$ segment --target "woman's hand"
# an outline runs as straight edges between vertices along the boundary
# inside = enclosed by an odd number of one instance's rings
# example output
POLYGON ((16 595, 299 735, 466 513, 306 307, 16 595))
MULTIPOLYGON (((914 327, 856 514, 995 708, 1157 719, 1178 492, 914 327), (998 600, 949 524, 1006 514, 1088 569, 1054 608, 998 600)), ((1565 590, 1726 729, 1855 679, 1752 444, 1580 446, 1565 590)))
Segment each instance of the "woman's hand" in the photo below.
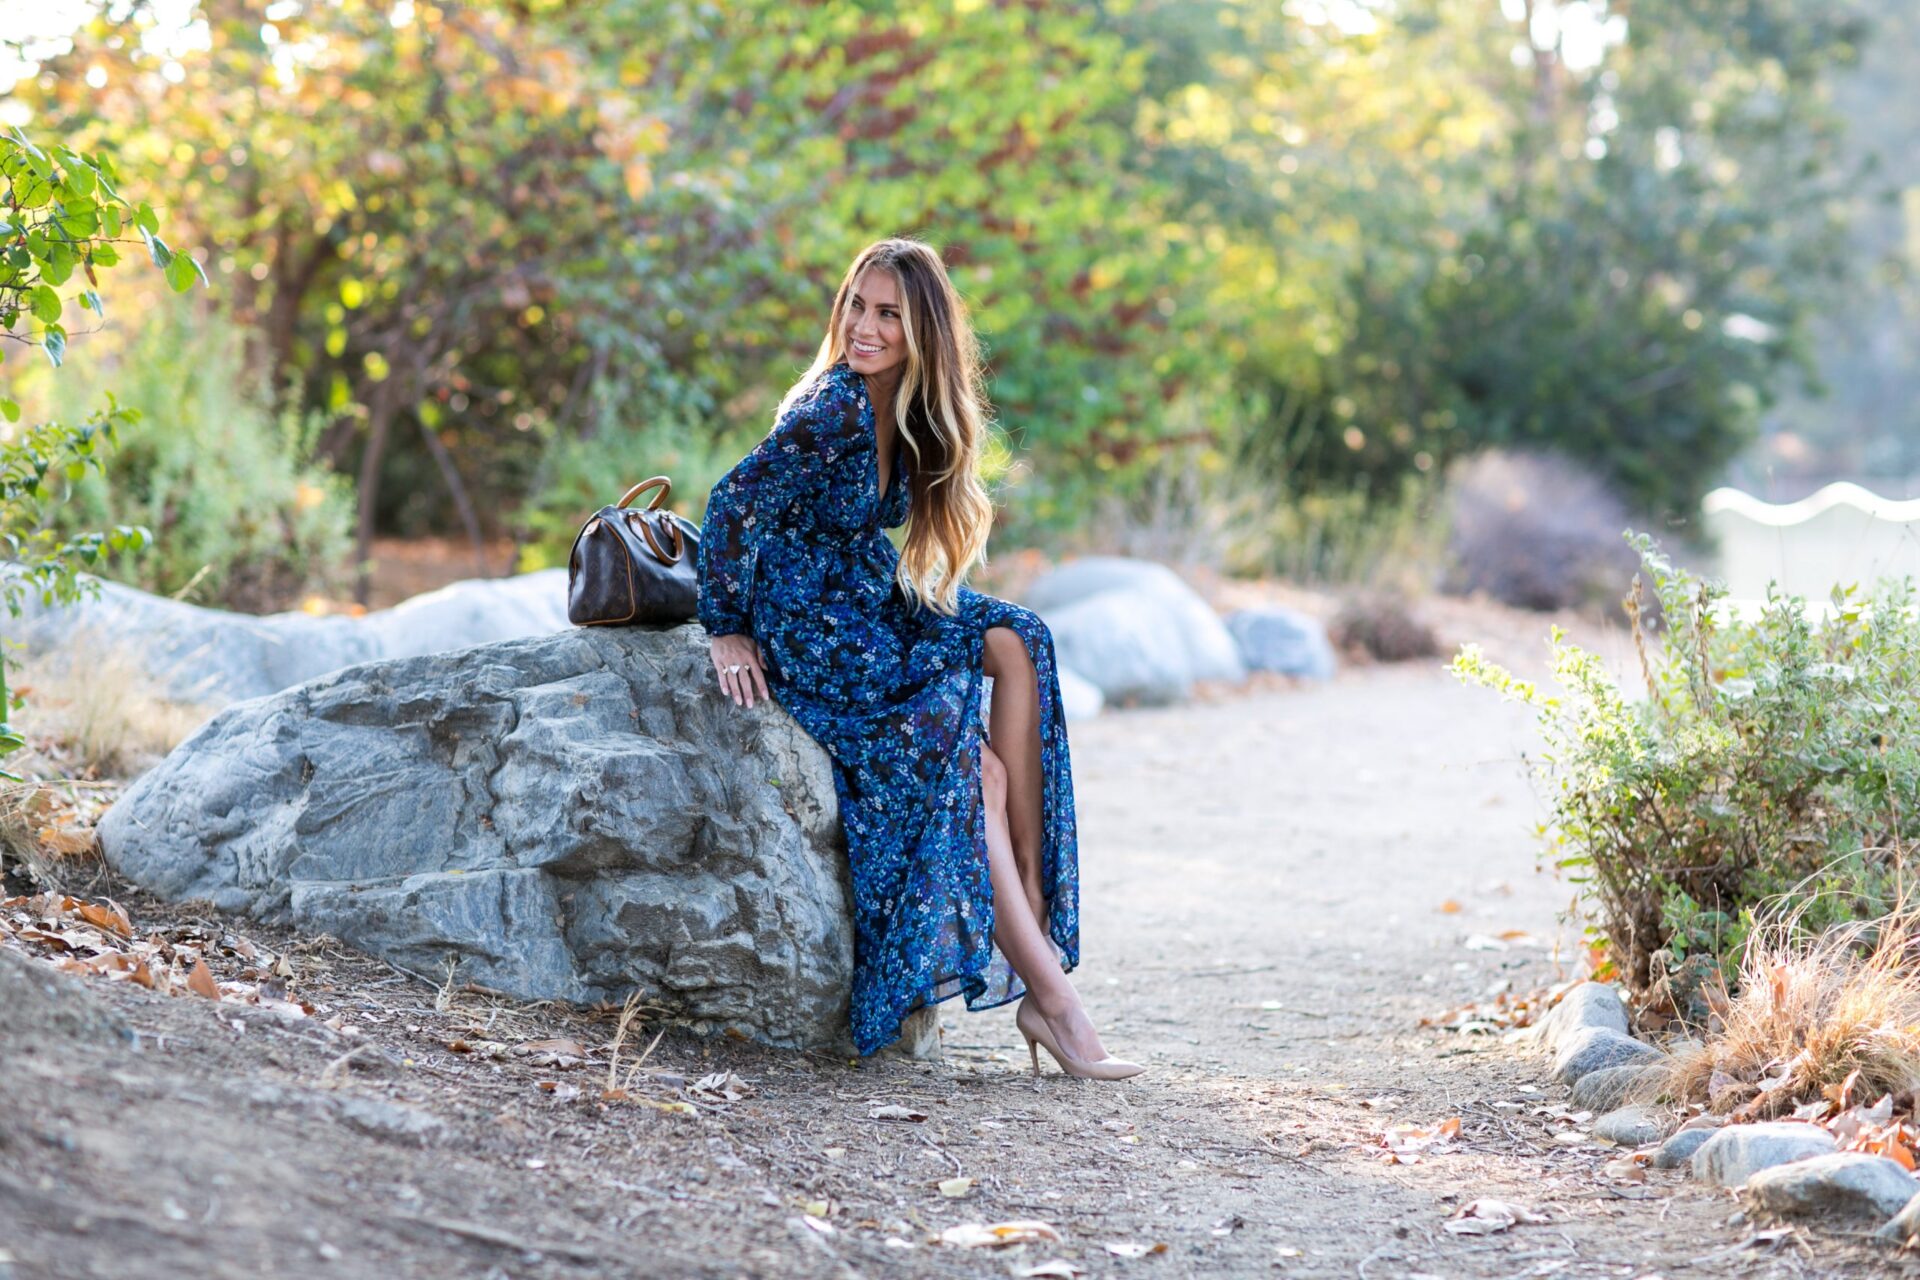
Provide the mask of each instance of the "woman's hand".
POLYGON ((739 705, 751 707, 754 703, 756 688, 760 699, 769 698, 758 642, 743 634, 731 634, 712 638, 710 652, 723 690, 739 705))

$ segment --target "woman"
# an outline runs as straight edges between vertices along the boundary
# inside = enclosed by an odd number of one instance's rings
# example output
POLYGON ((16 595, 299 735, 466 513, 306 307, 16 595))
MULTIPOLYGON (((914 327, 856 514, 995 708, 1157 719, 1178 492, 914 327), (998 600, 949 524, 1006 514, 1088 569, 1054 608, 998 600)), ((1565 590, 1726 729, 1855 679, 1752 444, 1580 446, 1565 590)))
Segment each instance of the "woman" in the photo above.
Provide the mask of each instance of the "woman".
POLYGON ((965 309, 934 249, 914 239, 886 239, 861 252, 842 281, 814 364, 782 400, 773 430, 712 489, 699 548, 699 611, 722 687, 741 707, 773 695, 830 754, 855 887, 855 967, 850 1017, 856 1050, 866 1056, 898 1038, 906 1014, 961 993, 974 1011, 1022 998, 1015 1015, 1038 1075, 1038 1042, 1071 1075, 1117 1080, 1145 1069, 1107 1054, 1066 973, 1078 964, 1077 852, 1068 745, 1050 632, 1036 613, 960 585, 986 544, 992 509, 976 473, 986 414, 977 344, 965 309), (990 721, 979 721, 983 677, 994 678, 990 721), (883 533, 911 518, 902 554, 883 533))

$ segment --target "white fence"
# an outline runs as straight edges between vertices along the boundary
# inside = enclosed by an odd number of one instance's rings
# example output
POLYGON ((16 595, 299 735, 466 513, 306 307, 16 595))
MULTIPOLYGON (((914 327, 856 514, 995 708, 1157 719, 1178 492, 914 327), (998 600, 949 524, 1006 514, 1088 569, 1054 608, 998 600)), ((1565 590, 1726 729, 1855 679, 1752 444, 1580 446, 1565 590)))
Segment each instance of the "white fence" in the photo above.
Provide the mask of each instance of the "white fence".
POLYGON ((1716 572, 1726 580, 1730 595, 1738 601, 1764 599, 1770 580, 1815 606, 1826 600, 1835 585, 1859 584, 1863 589, 1881 576, 1910 576, 1920 583, 1920 500, 1885 499, 1853 483, 1832 483, 1803 500, 1781 505, 1762 501, 1740 490, 1721 488, 1709 493, 1703 501, 1703 519, 1720 544, 1716 572))

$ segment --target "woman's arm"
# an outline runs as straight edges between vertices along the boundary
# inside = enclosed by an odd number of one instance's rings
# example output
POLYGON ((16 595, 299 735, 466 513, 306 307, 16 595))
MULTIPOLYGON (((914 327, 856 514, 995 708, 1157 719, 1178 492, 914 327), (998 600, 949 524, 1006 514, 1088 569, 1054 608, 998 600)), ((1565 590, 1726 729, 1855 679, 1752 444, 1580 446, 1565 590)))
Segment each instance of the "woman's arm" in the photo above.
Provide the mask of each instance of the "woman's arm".
POLYGON ((712 637, 748 633, 751 588, 760 542, 795 501, 822 492, 829 465, 862 441, 859 391, 846 380, 861 376, 849 369, 833 369, 780 416, 771 432, 716 483, 709 497, 703 521, 698 556, 698 618, 712 637))

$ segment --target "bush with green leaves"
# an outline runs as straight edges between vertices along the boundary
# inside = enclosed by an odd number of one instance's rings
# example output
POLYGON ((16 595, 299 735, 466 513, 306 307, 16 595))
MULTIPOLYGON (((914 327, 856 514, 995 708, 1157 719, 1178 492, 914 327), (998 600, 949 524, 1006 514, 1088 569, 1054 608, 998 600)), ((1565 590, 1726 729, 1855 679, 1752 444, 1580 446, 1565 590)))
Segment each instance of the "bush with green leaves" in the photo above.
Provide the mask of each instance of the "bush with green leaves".
POLYGON ((1742 944, 1760 921, 1793 913, 1797 928, 1813 934, 1843 922, 1879 918, 1907 894, 1904 851, 1920 832, 1920 621, 1910 578, 1836 590, 1825 610, 1772 588, 1764 605, 1742 617, 1720 584, 1676 568, 1645 535, 1630 535, 1664 610, 1666 629, 1655 643, 1639 625, 1639 579, 1630 600, 1647 697, 1631 698, 1599 657, 1551 631, 1552 673, 1563 692, 1548 693, 1488 660, 1475 645, 1465 646, 1452 663, 1455 674, 1535 707, 1546 748, 1532 764, 1551 792, 1553 813, 1542 832, 1560 867, 1570 871, 1595 919, 1590 929, 1630 990, 1646 992, 1669 964, 1709 954, 1731 980, 1742 944))
MULTIPOLYGON (((74 485, 68 501, 51 516, 54 530, 80 529, 109 520, 137 523, 151 529, 155 545, 145 556, 113 563, 101 574, 143 589, 245 611, 262 612, 291 607, 309 592, 338 588, 344 581, 352 542, 352 497, 344 477, 307 461, 323 418, 316 411, 276 410, 264 374, 248 359, 245 330, 220 313, 185 307, 148 317, 121 356, 100 375, 138 415, 100 472, 74 485)), ((87 401, 96 393, 85 378, 64 379, 52 394, 56 410, 87 401)))
MULTIPOLYGON (((118 244, 136 230, 150 257, 177 293, 207 279, 198 261, 172 249, 158 235, 158 218, 149 203, 134 204, 117 192, 118 174, 110 157, 55 145, 42 150, 16 129, 0 137, 0 336, 41 350, 56 369, 62 365, 67 347, 68 294, 77 290, 79 308, 104 318, 97 273, 120 262, 118 244)), ((139 526, 117 526, 105 531, 51 529, 51 516, 68 484, 101 467, 104 448, 113 443, 117 428, 134 425, 138 416, 108 397, 107 407, 84 414, 80 423, 52 421, 24 428, 10 377, 0 388, 0 548, 0 611, 17 617, 31 594, 48 603, 74 601, 93 586, 79 577, 80 565, 100 565, 109 554, 145 547, 151 532, 139 526)), ((6 683, 7 654, 0 648, 0 758, 20 749, 25 741, 8 717, 23 704, 6 683)), ((0 779, 15 776, 0 768, 0 779)))

